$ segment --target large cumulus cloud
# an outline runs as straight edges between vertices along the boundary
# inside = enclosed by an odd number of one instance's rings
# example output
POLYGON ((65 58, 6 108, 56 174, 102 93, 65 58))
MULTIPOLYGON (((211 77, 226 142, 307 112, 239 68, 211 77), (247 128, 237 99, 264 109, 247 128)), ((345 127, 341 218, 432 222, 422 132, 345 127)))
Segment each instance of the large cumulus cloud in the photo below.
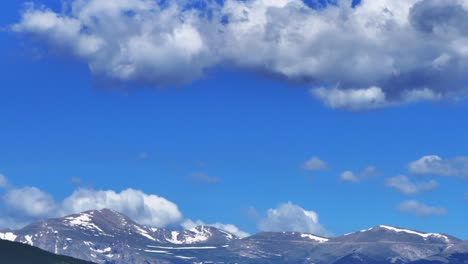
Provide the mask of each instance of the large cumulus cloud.
POLYGON ((118 192, 111 190, 102 190, 78 189, 72 194, 61 201, 57 201, 49 194, 35 187, 25 187, 21 188, 12 188, 6 191, 2 198, 4 212, 0 214, 2 227, 11 227, 16 228, 31 222, 46 218, 64 216, 69 214, 78 213, 89 210, 109 208, 123 213, 141 224, 157 227, 174 226, 178 225, 182 220, 182 214, 179 210, 176 204, 162 197, 152 194, 146 194, 141 191, 132 189, 128 189, 118 192))
POLYGON ((221 4, 215 1, 205 0, 196 5, 188 5, 188 1, 167 1, 141 0, 69 0, 62 11, 52 11, 46 7, 30 5, 22 14, 21 20, 12 26, 12 30, 32 36, 56 49, 79 58, 86 62, 93 74, 116 80, 144 82, 159 87, 186 83, 201 77, 207 69, 220 65, 226 65, 276 75, 295 82, 302 82, 311 87, 311 94, 331 107, 352 110, 370 109, 420 101, 453 100, 465 97, 468 59, 468 0, 364 0, 353 8, 350 0, 342 0, 325 8, 315 9, 300 0, 226 0, 221 4))
POLYGON ((262 231, 266 231, 281 232, 285 231, 310 233, 325 236, 330 236, 332 233, 325 229, 319 221, 319 215, 314 211, 310 211, 303 208, 290 202, 279 205, 277 208, 272 208, 267 211, 267 216, 259 220, 258 225, 258 229, 262 231))
MULTIPOLYGON (((173 202, 163 197, 153 194, 148 194, 143 191, 129 188, 122 191, 106 190, 97 190, 86 188, 78 188, 70 195, 61 200, 57 200, 50 194, 36 187, 28 186, 19 188, 9 185, 7 177, 0 174, 0 228, 20 228, 32 222, 48 218, 64 216, 89 210, 101 209, 108 208, 123 213, 138 223, 153 227, 182 228, 192 228, 198 225, 206 225, 203 221, 199 220, 195 222, 189 219, 184 219, 182 214, 177 205, 173 202)), ((231 233, 240 237, 248 236, 249 234, 241 230, 236 225, 217 222, 209 225, 231 233)))
MULTIPOLYGON (((89 210, 109 208, 123 213, 141 224, 156 227, 178 226, 182 223, 183 217, 177 205, 173 202, 163 197, 153 194, 147 194, 142 191, 129 188, 123 191, 105 190, 97 190, 84 188, 80 188, 76 190, 70 195, 61 200, 57 200, 50 194, 45 191, 33 186, 28 186, 19 188, 12 186, 8 186, 0 191, 0 228, 17 228, 29 223, 46 218, 59 217, 74 213, 78 213, 89 210)), ((4 181, 7 182, 7 178, 3 177, 4 181)))

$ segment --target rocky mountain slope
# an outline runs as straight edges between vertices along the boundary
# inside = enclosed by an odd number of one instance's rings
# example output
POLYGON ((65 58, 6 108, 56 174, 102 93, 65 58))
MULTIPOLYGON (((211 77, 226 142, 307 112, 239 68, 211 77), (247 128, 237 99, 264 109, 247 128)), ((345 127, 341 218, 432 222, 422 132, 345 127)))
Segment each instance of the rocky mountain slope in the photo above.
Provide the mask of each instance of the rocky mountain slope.
POLYGON ((106 209, 102 209, 39 222, 16 231, 0 232, 0 239, 15 241, 35 246, 53 253, 66 255, 98 263, 132 264, 181 263, 236 263, 240 264, 255 263, 278 263, 353 264, 364 263, 373 264, 396 263, 426 264, 431 263, 468 263, 468 243, 449 235, 433 233, 427 233, 383 225, 334 238, 326 238, 314 235, 294 232, 265 232, 241 239, 229 233, 213 227, 201 226, 188 230, 172 230, 153 228, 140 225, 120 213, 106 209))

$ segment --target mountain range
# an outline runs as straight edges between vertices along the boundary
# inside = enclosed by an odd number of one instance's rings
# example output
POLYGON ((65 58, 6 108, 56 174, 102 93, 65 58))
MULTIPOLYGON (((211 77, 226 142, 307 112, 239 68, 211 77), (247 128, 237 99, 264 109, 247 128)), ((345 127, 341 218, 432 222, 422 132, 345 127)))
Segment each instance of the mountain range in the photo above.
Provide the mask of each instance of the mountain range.
POLYGON ((385 264, 389 263, 404 264, 440 264, 445 263, 458 264, 468 264, 468 242, 445 234, 423 232, 383 225, 337 237, 327 238, 305 233, 291 232, 263 232, 242 239, 218 228, 207 226, 200 226, 187 230, 172 230, 142 226, 123 214, 107 209, 89 211, 60 218, 50 219, 31 224, 19 230, 0 232, 0 239, 24 243, 56 254, 65 255, 92 262, 106 264, 158 264, 217 263, 260 264, 264 263, 319 264, 385 264))

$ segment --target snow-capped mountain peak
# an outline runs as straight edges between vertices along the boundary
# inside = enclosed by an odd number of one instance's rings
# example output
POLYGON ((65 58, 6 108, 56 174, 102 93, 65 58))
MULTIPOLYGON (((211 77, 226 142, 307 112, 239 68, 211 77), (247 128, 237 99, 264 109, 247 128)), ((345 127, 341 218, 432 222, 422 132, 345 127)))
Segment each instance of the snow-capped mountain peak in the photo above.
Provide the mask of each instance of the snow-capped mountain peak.
POLYGON ((77 215, 64 218, 64 223, 69 225, 69 226, 82 228, 85 229, 89 229, 96 230, 102 233, 104 233, 104 231, 93 222, 94 214, 94 212, 88 212, 86 213, 82 213, 77 215))
POLYGON ((450 243, 451 242, 450 238, 446 235, 441 234, 437 233, 425 233, 412 230, 399 228, 385 225, 379 225, 378 228, 384 229, 395 232, 400 233, 404 233, 416 235, 421 237, 425 239, 434 238, 441 239, 445 241, 446 243, 450 243))
POLYGON ((380 225, 371 228, 348 234, 338 239, 339 240, 358 241, 362 242, 381 241, 404 241, 411 242, 432 243, 451 244, 461 241, 456 238, 444 234, 434 233, 429 233, 385 225, 380 225))

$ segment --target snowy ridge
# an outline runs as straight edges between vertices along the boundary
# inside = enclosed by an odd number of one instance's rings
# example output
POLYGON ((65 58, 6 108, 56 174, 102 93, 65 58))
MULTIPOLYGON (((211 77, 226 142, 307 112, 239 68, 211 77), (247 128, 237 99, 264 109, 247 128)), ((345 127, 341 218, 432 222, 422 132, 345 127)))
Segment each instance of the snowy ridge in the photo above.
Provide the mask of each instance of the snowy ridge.
POLYGON ((320 243, 328 242, 329 240, 329 239, 321 237, 316 236, 311 234, 301 234, 301 238, 308 238, 308 239, 316 241, 320 243))
POLYGON ((441 234, 435 233, 424 233, 418 232, 411 230, 398 228, 390 226, 382 225, 381 225, 378 227, 385 229, 396 232, 400 233, 401 232, 416 235, 423 237, 425 239, 427 239, 431 237, 436 238, 442 239, 443 240, 447 243, 449 243, 451 242, 449 238, 446 236, 441 234))
MULTIPOLYGON (((391 226, 385 225, 378 225, 380 226, 370 228, 368 229, 361 230, 357 232, 356 233, 361 233, 367 232, 379 229, 383 229, 394 232, 399 233, 404 233, 414 235, 416 235, 423 238, 424 240, 428 240, 429 238, 433 238, 441 240, 445 242, 446 243, 452 243, 451 239, 447 236, 442 234, 436 233, 430 233, 420 232, 408 229, 399 228, 391 226)), ((344 236, 348 236, 354 234, 356 234, 354 233, 349 233, 344 235, 344 236)))

